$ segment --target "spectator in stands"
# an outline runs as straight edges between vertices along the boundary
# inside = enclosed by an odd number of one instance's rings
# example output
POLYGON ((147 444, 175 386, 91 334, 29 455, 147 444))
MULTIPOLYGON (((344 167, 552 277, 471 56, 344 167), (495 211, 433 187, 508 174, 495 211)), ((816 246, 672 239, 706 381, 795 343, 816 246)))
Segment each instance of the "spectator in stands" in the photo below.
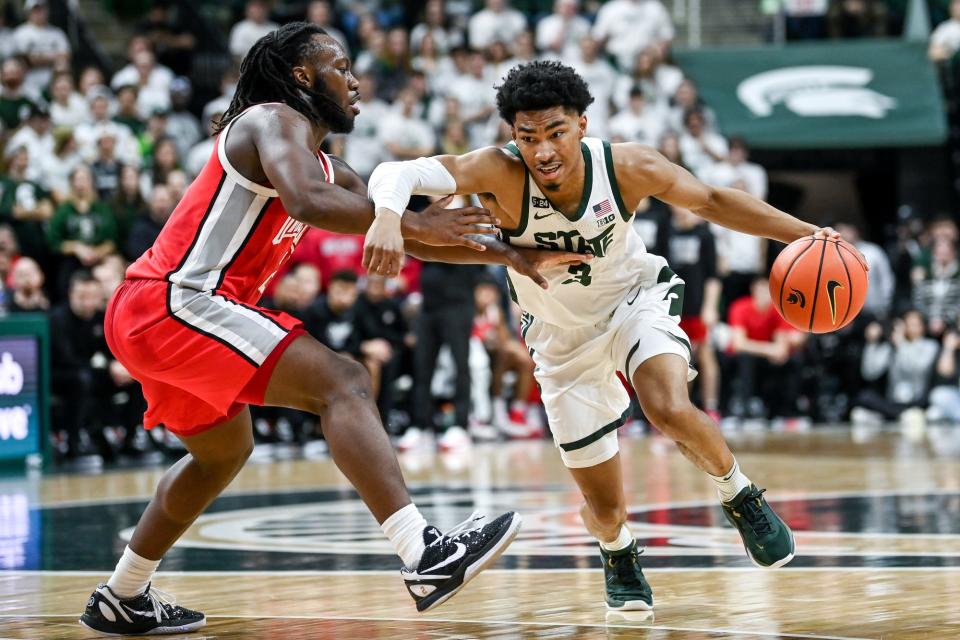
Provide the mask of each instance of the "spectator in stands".
POLYGON ((638 142, 651 146, 656 146, 664 131, 665 118, 663 112, 647 105, 641 86, 636 84, 631 90, 628 108, 620 112, 611 119, 609 126, 609 135, 611 140, 617 142, 638 142))
MULTIPOLYGON (((141 186, 140 171, 132 165, 122 165, 120 172, 118 189, 111 203, 112 210, 118 226, 119 246, 126 250, 131 231, 135 223, 148 215, 148 209, 142 193, 141 186)), ((134 256, 124 253, 130 259, 138 258, 140 254, 134 256)))
POLYGON ((586 113, 588 119, 587 134, 591 136, 602 137, 608 137, 608 122, 610 118, 611 99, 618 79, 617 72, 609 62, 604 58, 598 41, 591 37, 583 37, 579 43, 579 55, 574 57, 570 64, 587 83, 595 102, 588 106, 586 113))
POLYGON ((89 269, 117 250, 118 232, 115 218, 108 204, 98 199, 94 186, 92 173, 88 165, 79 165, 71 176, 71 196, 57 208, 49 224, 48 237, 51 252, 62 255, 57 290, 65 293, 72 274, 82 267, 89 269))
POLYGON ((401 372, 407 351, 413 342, 402 307, 401 300, 388 294, 387 281, 383 276, 368 275, 363 292, 357 303, 357 317, 360 330, 361 346, 361 360, 370 373, 377 396, 377 403, 384 425, 391 430, 390 416, 394 408, 395 383, 401 372))
POLYGON ((84 162, 71 128, 59 127, 53 130, 54 148, 54 153, 39 159, 38 164, 41 180, 40 185, 52 194, 55 202, 59 203, 69 194, 69 176, 75 167, 84 162))
POLYGON ((768 189, 768 178, 766 170, 761 166, 755 163, 749 162, 749 148, 743 138, 735 137, 730 139, 728 156, 700 172, 702 179, 710 185, 722 187, 731 187, 738 184, 743 185, 745 191, 762 200, 766 200, 768 189))
POLYGON ((707 222, 689 210, 671 205, 671 222, 659 225, 657 247, 666 249, 663 255, 677 274, 686 284, 682 300, 680 325, 690 339, 699 375, 699 399, 704 410, 715 420, 719 422, 719 370, 716 355, 710 342, 710 331, 718 323, 721 288, 717 267, 717 255, 714 239, 707 222))
POLYGON ((132 64, 118 72, 114 77, 110 86, 116 91, 120 86, 133 85, 137 87, 137 110, 141 117, 145 117, 158 110, 166 110, 170 108, 170 87, 174 77, 171 70, 156 63, 154 53, 147 48, 135 52, 131 58, 132 64))
POLYGON ((23 58, 17 57, 11 57, 3 60, 0 70, 0 123, 5 128, 12 131, 20 126, 21 122, 27 118, 34 101, 32 100, 25 84, 27 66, 23 58))
POLYGON ((362 260, 363 236, 340 234, 309 226, 297 246, 291 259, 292 263, 308 262, 318 268, 322 277, 321 287, 324 292, 328 289, 333 274, 343 271, 351 271, 358 276, 363 273, 362 260))
POLYGON ((798 415, 796 404, 799 394, 802 368, 797 361, 797 349, 806 337, 786 323, 771 302, 768 280, 765 275, 755 278, 751 287, 751 295, 736 300, 730 305, 728 317, 731 333, 729 351, 734 359, 736 375, 733 380, 733 391, 728 413, 736 418, 749 418, 794 417, 798 415))
POLYGON ((630 70, 638 53, 651 46, 662 46, 674 39, 674 29, 671 18, 660 0, 612 0, 602 5, 593 28, 593 36, 600 41, 610 55, 614 56, 621 70, 630 70))
POLYGON ((375 24, 375 28, 361 39, 362 47, 358 53, 354 62, 353 67, 354 73, 358 74, 369 73, 376 73, 375 67, 379 59, 386 55, 386 34, 375 24))
POLYGON ((150 196, 148 215, 140 216, 133 221, 125 247, 125 256, 132 261, 137 259, 151 247, 176 206, 176 202, 173 198, 169 187, 163 184, 154 186, 150 196))
POLYGON ((64 70, 69 68, 71 50, 69 42, 62 30, 49 24, 49 12, 46 0, 25 0, 24 7, 27 20, 13 31, 13 42, 15 51, 26 58, 30 66, 25 81, 30 90, 37 94, 45 90, 49 84, 55 69, 64 70))
POLYGON ((464 124, 459 120, 454 119, 447 121, 443 130, 440 144, 441 152, 445 154, 457 155, 461 155, 471 150, 464 124))
POLYGON ((886 252, 877 244, 864 240, 857 225, 849 222, 841 222, 834 226, 838 231, 843 239, 856 247, 866 260, 869 267, 869 285, 862 313, 869 314, 872 318, 884 320, 890 312, 895 286, 894 275, 886 252))
POLYGON ((485 8, 472 16, 469 21, 468 28, 468 39, 470 47, 476 50, 486 49, 496 40, 511 42, 521 33, 527 30, 527 19, 524 14, 510 7, 508 0, 485 0, 485 8))
POLYGON ((30 257, 22 256, 14 264, 11 271, 11 282, 12 288, 11 295, 8 301, 9 311, 14 312, 44 312, 48 310, 50 305, 43 288, 45 280, 44 274, 39 264, 30 257))
POLYGON ((472 148, 478 148, 489 144, 488 123, 495 110, 495 93, 493 87, 494 81, 488 72, 485 59, 482 53, 474 52, 469 55, 467 74, 457 78, 448 88, 448 96, 455 98, 459 104, 461 118, 466 126, 472 148))
POLYGON ((341 270, 332 275, 326 294, 317 299, 315 304, 305 312, 303 320, 305 329, 315 338, 333 351, 359 359, 361 355, 361 335, 358 325, 356 311, 356 304, 358 297, 358 277, 353 271, 341 270))
POLYGON ((411 69, 411 60, 409 51, 408 36, 406 30, 401 27, 394 27, 388 32, 382 53, 377 57, 369 71, 373 72, 377 79, 378 96, 390 103, 396 99, 398 92, 407 85, 411 69))
POLYGON ((167 115, 167 121, 165 133, 173 139, 177 148, 177 154, 179 158, 185 158, 191 148, 200 140, 203 135, 198 119, 189 110, 192 94, 192 88, 189 80, 185 77, 176 77, 171 83, 169 92, 170 98, 170 110, 167 115))
POLYGON ((90 108, 91 120, 79 124, 73 132, 79 147, 81 155, 88 161, 92 161, 96 157, 97 149, 97 142, 103 130, 111 130, 116 140, 117 157, 125 164, 140 164, 140 153, 138 141, 128 126, 112 121, 110 114, 110 100, 112 96, 109 89, 103 86, 98 86, 88 90, 87 99, 90 108))
POLYGON ((51 117, 54 127, 74 127, 90 118, 89 108, 83 97, 75 91, 73 77, 69 71, 63 71, 54 74, 50 88, 51 95, 50 110, 51 117))
POLYGON ((46 247, 45 228, 52 216, 54 208, 49 193, 38 184, 27 177, 27 169, 30 163, 29 153, 25 147, 14 148, 10 158, 6 175, 0 176, 0 221, 10 225, 16 237, 17 242, 24 255, 34 257, 43 264, 47 263, 48 252, 46 247))
POLYGON ((463 46, 463 33, 452 27, 450 20, 448 20, 442 0, 429 0, 425 3, 422 20, 412 30, 410 36, 410 47, 414 54, 421 54, 424 38, 429 34, 434 47, 440 56, 447 54, 456 46, 463 46))
MULTIPOLYGON (((510 438, 530 438, 542 436, 542 428, 536 420, 527 420, 532 408, 528 402, 534 383, 533 372, 535 365, 529 353, 516 334, 516 330, 509 325, 502 304, 500 289, 495 281, 487 274, 483 274, 477 283, 474 293, 475 311, 472 336, 481 342, 488 355, 492 368, 490 385, 486 392, 492 399, 493 437, 499 432, 510 438), (509 399, 505 392, 505 376, 513 373, 514 383, 509 399)), ((487 440, 483 429, 474 425, 470 432, 487 440)))
POLYGON ((67 301, 56 306, 50 312, 50 339, 51 392, 60 400, 61 414, 55 423, 66 431, 66 457, 70 458, 93 452, 89 449, 81 449, 81 429, 92 429, 102 416, 96 392, 97 372, 107 366, 109 353, 103 330, 104 295, 100 285, 88 270, 78 270, 69 279, 67 301))
POLYGON ((679 134, 673 131, 668 131, 661 136, 659 143, 658 151, 673 163, 683 167, 688 168, 684 161, 681 150, 679 134))
POLYGON ((78 93, 86 99, 90 90, 95 87, 106 86, 106 79, 101 69, 93 64, 82 69, 78 77, 77 88, 78 93))
POLYGON ((170 189, 173 200, 176 204, 180 201, 188 188, 190 183, 185 171, 182 169, 178 168, 168 173, 165 185, 170 189))
POLYGON ((8 148, 13 149, 23 147, 27 149, 31 162, 27 169, 26 174, 29 179, 36 181, 41 180, 40 169, 40 163, 54 153, 54 143, 50 116, 47 108, 40 103, 30 104, 27 117, 20 128, 7 141, 8 148))
MULTIPOLYGON (((857 405, 851 413, 851 420, 855 423, 871 423, 902 418, 907 410, 914 409, 913 415, 926 404, 927 394, 939 348, 938 341, 925 337, 926 329, 923 313, 911 309, 894 321, 888 341, 883 341, 883 327, 878 323, 874 322, 867 326, 865 334, 866 342, 862 359, 861 374, 868 383, 878 381, 886 374, 886 388, 882 393, 872 389, 864 390, 857 399, 857 405)), ((907 414, 906 420, 910 419, 911 414, 907 414)))
POLYGON ((234 24, 231 30, 229 38, 229 51, 239 63, 255 42, 272 31, 278 28, 277 24, 268 19, 269 5, 265 0, 247 0, 245 7, 245 19, 234 24))
POLYGON ((318 25, 325 30, 327 34, 337 40, 349 55, 350 50, 348 41, 345 35, 333 25, 333 12, 329 0, 312 0, 307 6, 305 16, 305 21, 318 25))
POLYGON ((159 0, 151 4, 144 20, 136 26, 137 33, 147 39, 160 62, 178 74, 185 75, 190 72, 192 65, 192 55, 196 47, 196 39, 185 23, 178 7, 171 7, 173 3, 168 0, 159 0))
POLYGON ((630 91, 634 86, 638 86, 643 90, 646 100, 653 108, 664 111, 668 109, 670 97, 674 95, 679 83, 668 70, 665 77, 661 71, 657 62, 658 50, 654 47, 649 47, 638 53, 628 75, 619 75, 612 97, 614 105, 619 109, 624 109, 628 106, 630 91))
POLYGON ((931 390, 929 396, 929 406, 926 413, 927 420, 934 423, 941 422, 947 422, 953 425, 960 425, 960 370, 957 365, 957 352, 960 347, 960 335, 955 327, 945 331, 941 344, 941 350, 936 362, 935 371, 936 385, 931 390))
POLYGON ((828 14, 828 31, 831 38, 855 38, 883 37, 887 35, 887 26, 888 8, 885 0, 839 0, 833 4, 828 14))
POLYGON ((552 14, 540 20, 536 30, 536 45, 544 54, 552 57, 568 59, 576 56, 581 40, 585 37, 589 36, 591 27, 587 19, 579 15, 579 0, 555 0, 552 14))
POLYGON ((138 137, 142 135, 146 128, 145 122, 141 115, 138 106, 138 100, 139 88, 133 84, 117 86, 116 95, 117 109, 112 120, 127 127, 134 135, 138 137))
POLYGON ((957 259, 956 244, 948 239, 934 240, 931 266, 919 270, 923 278, 914 282, 913 299, 915 306, 924 317, 928 319, 931 334, 938 337, 942 334, 947 322, 952 321, 960 312, 960 263, 957 259))
POLYGON ((166 183, 169 175, 174 171, 180 168, 176 142, 170 137, 165 135, 157 140, 152 150, 152 156, 150 165, 149 180, 150 188, 146 189, 148 193, 153 186, 166 183))
POLYGON ((683 130, 684 117, 687 111, 693 109, 698 109, 703 113, 708 129, 716 130, 716 114, 701 98, 696 84, 690 78, 684 78, 680 83, 671 99, 668 114, 668 127, 677 131, 683 130))
POLYGON ((390 155, 390 160, 411 160, 419 157, 432 155, 436 144, 434 132, 426 122, 416 116, 415 111, 418 105, 416 96, 411 89, 405 88, 397 95, 396 104, 393 110, 383 118, 378 129, 378 139, 390 155))
POLYGON ((951 0, 950 5, 950 18, 938 25, 931 34, 928 52, 930 59, 936 62, 948 61, 960 48, 960 0, 951 0))
POLYGON ((185 158, 184 169, 189 179, 195 179, 211 156, 217 140, 214 136, 215 129, 223 115, 223 111, 216 111, 209 113, 205 108, 203 120, 205 124, 206 135, 190 149, 185 158))
POLYGON ((93 173, 95 186, 99 200, 109 201, 115 197, 119 189, 121 166, 116 157, 116 140, 110 130, 104 130, 97 141, 97 156, 90 166, 93 173))
POLYGON ((708 170, 716 163, 726 160, 729 152, 727 141, 723 136, 707 129, 704 114, 700 111, 695 109, 687 112, 684 119, 685 128, 680 135, 679 143, 682 156, 687 168, 696 175, 708 170))
POLYGON ((0 11, 0 60, 4 60, 15 54, 13 39, 12 37, 13 31, 8 25, 7 21, 8 17, 6 11, 0 11))

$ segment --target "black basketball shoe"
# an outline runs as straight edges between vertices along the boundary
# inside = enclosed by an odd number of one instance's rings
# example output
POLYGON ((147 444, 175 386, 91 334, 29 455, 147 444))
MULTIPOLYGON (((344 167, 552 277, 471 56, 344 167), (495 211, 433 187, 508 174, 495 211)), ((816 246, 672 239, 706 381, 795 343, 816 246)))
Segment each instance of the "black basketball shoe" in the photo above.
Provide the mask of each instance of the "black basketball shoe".
POLYGON ((409 592, 415 601, 418 611, 423 612, 441 604, 454 595, 474 577, 498 558, 517 535, 521 522, 520 516, 514 512, 507 512, 486 525, 479 524, 483 517, 475 514, 445 534, 432 525, 423 530, 425 550, 415 571, 404 568, 401 572, 409 592))
POLYGON ((177 606, 173 597, 156 589, 152 589, 149 584, 144 594, 124 599, 119 597, 105 584, 100 584, 89 598, 85 611, 79 620, 80 624, 98 632, 109 635, 145 635, 168 634, 189 632, 204 627, 206 620, 204 614, 177 606))

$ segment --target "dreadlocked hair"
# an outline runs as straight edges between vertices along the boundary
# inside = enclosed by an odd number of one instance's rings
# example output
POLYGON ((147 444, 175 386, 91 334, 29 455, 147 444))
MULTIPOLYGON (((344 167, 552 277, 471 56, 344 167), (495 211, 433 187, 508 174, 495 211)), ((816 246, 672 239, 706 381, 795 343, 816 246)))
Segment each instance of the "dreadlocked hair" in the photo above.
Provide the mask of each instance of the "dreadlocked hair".
POLYGON ((260 38, 241 61, 239 79, 234 96, 215 129, 215 133, 219 133, 235 118, 252 105, 268 102, 283 102, 315 123, 324 121, 311 99, 319 99, 338 112, 343 113, 342 107, 329 97, 303 86, 294 79, 291 69, 314 52, 313 35, 328 35, 326 31, 317 25, 305 22, 290 22, 260 38))

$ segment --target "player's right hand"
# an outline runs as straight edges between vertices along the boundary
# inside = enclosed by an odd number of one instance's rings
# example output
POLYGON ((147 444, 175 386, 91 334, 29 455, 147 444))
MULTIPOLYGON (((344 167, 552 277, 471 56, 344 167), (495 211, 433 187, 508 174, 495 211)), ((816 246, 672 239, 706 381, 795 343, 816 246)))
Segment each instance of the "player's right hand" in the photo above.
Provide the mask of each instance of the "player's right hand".
POLYGON ((498 231, 495 226, 500 222, 489 210, 479 207, 447 208, 454 196, 448 196, 438 200, 418 214, 407 214, 407 223, 413 232, 410 237, 424 244, 435 246, 464 246, 479 251, 487 250, 485 246, 468 237, 470 235, 497 235, 498 231))
POLYGON ((543 289, 548 289, 548 282, 540 273, 540 269, 544 269, 556 267, 567 267, 586 263, 593 259, 593 255, 562 251, 543 250, 528 248, 511 248, 507 255, 511 266, 515 271, 532 279, 543 289))
POLYGON ((379 212, 367 232, 365 238, 363 252, 362 265, 368 272, 387 277, 394 277, 398 275, 403 265, 405 255, 403 238, 401 232, 401 217, 393 212, 384 210, 379 212))

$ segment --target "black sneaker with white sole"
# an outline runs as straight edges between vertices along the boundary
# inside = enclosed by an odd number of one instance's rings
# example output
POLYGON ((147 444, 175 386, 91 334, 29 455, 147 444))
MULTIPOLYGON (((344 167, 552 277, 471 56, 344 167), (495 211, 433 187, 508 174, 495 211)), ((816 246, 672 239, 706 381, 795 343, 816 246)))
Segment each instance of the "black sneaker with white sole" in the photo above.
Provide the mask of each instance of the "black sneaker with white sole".
POLYGON ((423 612, 441 604, 454 595, 474 577, 498 558, 517 535, 521 522, 520 516, 514 512, 507 512, 484 526, 480 523, 483 517, 475 514, 444 535, 433 525, 423 531, 425 550, 415 571, 404 568, 401 572, 409 592, 415 601, 418 611, 423 612))
POLYGON ((144 593, 130 598, 120 598, 105 584, 100 584, 90 597, 85 610, 79 620, 80 624, 103 634, 112 635, 147 635, 183 633, 193 631, 204 626, 206 621, 204 614, 177 606, 174 598, 170 595, 148 586, 144 593))

